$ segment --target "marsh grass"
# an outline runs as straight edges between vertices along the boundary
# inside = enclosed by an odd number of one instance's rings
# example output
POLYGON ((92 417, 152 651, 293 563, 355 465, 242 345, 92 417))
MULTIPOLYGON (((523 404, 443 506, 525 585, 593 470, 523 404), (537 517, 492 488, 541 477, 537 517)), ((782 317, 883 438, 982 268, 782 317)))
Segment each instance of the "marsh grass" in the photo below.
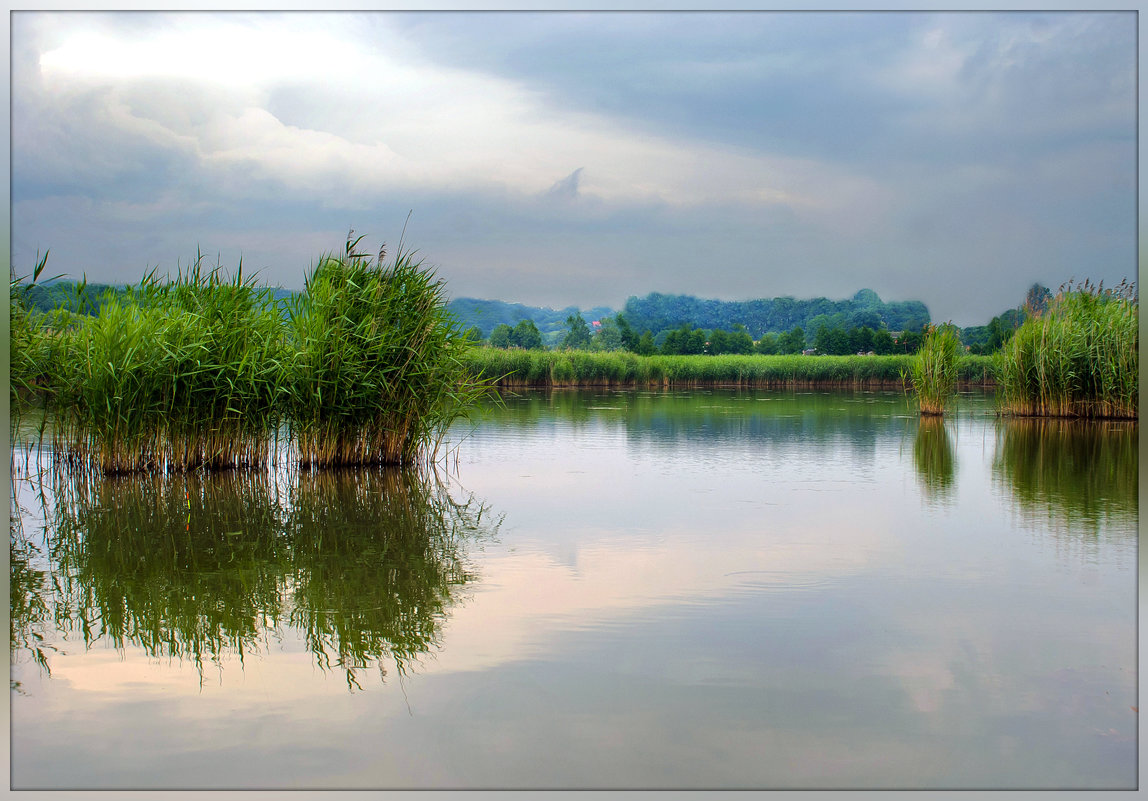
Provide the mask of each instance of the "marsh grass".
POLYGON ((42 404, 46 374, 49 370, 51 341, 45 326, 45 316, 32 310, 27 298, 29 287, 37 281, 45 268, 48 256, 47 251, 43 257, 38 257, 30 280, 10 274, 10 355, 9 368, 10 392, 10 434, 14 435, 29 407, 42 404))
POLYGON ((242 263, 232 278, 220 266, 204 267, 202 254, 173 280, 158 281, 153 270, 136 286, 100 297, 95 315, 79 314, 66 305, 49 316, 29 313, 21 281, 11 281, 13 443, 24 412, 38 403, 46 408, 39 437, 50 431, 50 445, 61 461, 109 474, 265 467, 286 453, 308 468, 362 465, 408 465, 435 459, 444 433, 457 418, 471 414, 492 394, 489 383, 465 371, 461 358, 469 343, 446 308, 442 282, 403 248, 390 264, 356 251, 360 238, 349 238, 342 254, 323 257, 306 279, 306 290, 285 307, 270 290, 243 278, 242 263))
POLYGON ((1009 415, 1034 416, 1137 419, 1138 412, 1138 297, 1135 285, 1125 281, 1112 290, 1086 282, 1079 285, 1065 284, 1043 313, 1032 313, 995 358, 1001 389, 1002 410, 1009 415))
MULTIPOLYGON (((464 355, 463 362, 472 373, 507 389, 530 387, 643 387, 688 388, 715 386, 756 388, 807 387, 889 388, 902 386, 902 376, 912 364, 913 356, 817 356, 751 355, 641 356, 628 352, 542 351, 473 347, 464 355)), ((963 356, 957 362, 958 380, 970 383, 991 382, 991 361, 989 357, 963 356)))
POLYGON ((96 316, 74 316, 58 330, 52 354, 48 393, 55 451, 73 464, 94 464, 108 475, 143 470, 164 471, 254 466, 266 462, 280 415, 277 406, 281 376, 282 335, 270 292, 242 279, 242 266, 232 279, 219 268, 203 269, 201 256, 172 282, 160 282, 151 274, 124 294, 108 294, 96 316))
POLYGON ((289 308, 289 350, 284 406, 290 421, 301 465, 320 468, 372 464, 411 464, 434 457, 443 435, 452 422, 473 412, 489 393, 489 383, 463 371, 462 356, 469 348, 468 340, 446 308, 443 282, 400 246, 392 262, 384 263, 385 251, 380 249, 377 259, 355 250, 360 240, 349 237, 343 254, 323 256, 307 278, 305 290, 289 308))
POLYGON ((921 415, 943 415, 955 392, 959 374, 958 361, 962 349, 957 329, 951 325, 928 326, 919 351, 912 359, 908 373, 921 415))

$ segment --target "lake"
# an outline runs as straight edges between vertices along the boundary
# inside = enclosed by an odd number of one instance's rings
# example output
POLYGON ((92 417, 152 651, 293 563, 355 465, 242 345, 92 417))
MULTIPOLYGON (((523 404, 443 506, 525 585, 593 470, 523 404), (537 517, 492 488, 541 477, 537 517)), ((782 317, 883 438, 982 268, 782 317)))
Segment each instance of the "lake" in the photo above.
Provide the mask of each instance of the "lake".
POLYGON ((18 465, 12 488, 20 511, 12 542, 12 784, 14 788, 859 788, 1136 788, 1137 779, 1137 610, 1138 430, 1134 424, 997 419, 991 395, 968 391, 945 421, 919 419, 899 391, 598 391, 525 392, 453 434, 437 477, 388 470, 312 474, 281 468, 254 474, 100 479, 18 465))

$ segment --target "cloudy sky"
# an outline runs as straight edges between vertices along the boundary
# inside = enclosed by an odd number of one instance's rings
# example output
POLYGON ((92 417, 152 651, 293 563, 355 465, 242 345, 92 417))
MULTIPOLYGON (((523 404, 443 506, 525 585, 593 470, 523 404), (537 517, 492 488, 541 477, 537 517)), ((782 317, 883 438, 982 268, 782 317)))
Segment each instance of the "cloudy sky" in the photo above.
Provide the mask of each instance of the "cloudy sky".
POLYGON ((12 246, 16 273, 29 272, 37 250, 51 249, 49 272, 117 282, 134 282, 150 267, 174 270, 202 250, 231 268, 240 260, 266 282, 296 289, 319 254, 342 246, 348 227, 394 249, 409 214, 405 241, 438 269, 453 296, 496 298, 552 307, 610 305, 653 291, 732 299, 781 296, 844 298, 867 286, 887 300, 921 299, 936 319, 976 325, 1018 302, 1034 280, 1054 288, 1071 277, 1115 282, 1136 276, 1136 18, 1134 13, 92 13, 14 12, 12 18, 12 246))

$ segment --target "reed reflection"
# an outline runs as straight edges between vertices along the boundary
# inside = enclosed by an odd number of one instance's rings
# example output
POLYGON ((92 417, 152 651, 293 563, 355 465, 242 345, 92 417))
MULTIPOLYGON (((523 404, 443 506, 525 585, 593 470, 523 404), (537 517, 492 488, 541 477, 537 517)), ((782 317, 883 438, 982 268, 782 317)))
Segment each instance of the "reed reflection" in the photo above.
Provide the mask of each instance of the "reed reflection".
POLYGON ((149 476, 79 478, 57 472, 53 506, 46 518, 45 539, 57 578, 52 594, 57 628, 90 644, 104 637, 118 648, 135 645, 150 655, 193 660, 202 677, 204 662, 259 652, 271 633, 286 627, 298 631, 320 667, 342 669, 350 689, 360 687, 360 673, 373 666, 385 677, 387 661, 401 673, 422 654, 439 644, 440 626, 465 585, 474 578, 465 553, 466 542, 495 531, 498 523, 477 500, 456 501, 442 481, 410 470, 367 470, 318 473, 296 472, 289 478, 237 473, 175 477, 149 476))
POLYGON ((913 456, 918 478, 929 501, 945 504, 952 501, 955 487, 956 463, 954 450, 948 429, 943 418, 935 416, 921 416, 915 437, 913 447, 913 456))
POLYGON ((1022 515, 1030 522, 1094 534, 1101 530, 1135 537, 1138 514, 1138 431, 1136 422, 1016 418, 1001 420, 993 463, 994 480, 1006 489, 1022 515))
MULTIPOLYGON (((10 531, 10 664, 16 664, 28 658, 50 676, 49 652, 56 650, 51 644, 52 611, 48 603, 50 588, 48 572, 41 567, 42 554, 24 535, 19 515, 14 514, 11 520, 10 531)), ((10 678, 10 690, 21 692, 21 682, 10 678)))

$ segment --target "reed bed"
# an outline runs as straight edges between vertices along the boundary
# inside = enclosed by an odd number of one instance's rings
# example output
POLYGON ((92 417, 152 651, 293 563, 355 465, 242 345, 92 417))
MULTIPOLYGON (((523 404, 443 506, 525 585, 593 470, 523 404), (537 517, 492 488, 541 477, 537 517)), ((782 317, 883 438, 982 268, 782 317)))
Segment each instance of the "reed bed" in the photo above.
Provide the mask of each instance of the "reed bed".
MULTIPOLYGON (((46 333, 44 315, 33 312, 26 297, 30 284, 13 275, 10 279, 10 434, 14 435, 21 422, 23 412, 31 405, 42 401, 45 393, 44 378, 49 369, 52 340, 46 333)), ((38 259, 31 280, 32 284, 38 279, 46 264, 47 252, 42 259, 38 259)))
POLYGON ((920 349, 914 357, 907 374, 911 382, 921 415, 942 415, 953 396, 958 380, 958 360, 961 349, 958 332, 952 325, 928 326, 920 349))
POLYGON ((371 464, 411 464, 433 457, 448 426, 458 418, 470 414, 489 393, 489 384, 462 370, 462 358, 470 344, 446 308, 443 283, 400 247, 393 261, 385 264, 383 249, 376 259, 354 250, 360 240, 348 240, 344 254, 323 257, 307 278, 305 289, 289 309, 290 352, 284 402, 302 466, 321 468, 371 464))
POLYGON ((277 406, 282 370, 282 328, 269 290, 258 289, 238 272, 232 280, 219 269, 203 270, 199 259, 173 281, 162 283, 149 276, 122 296, 108 295, 97 316, 72 318, 74 323, 57 332, 48 381, 48 398, 55 451, 71 464, 94 464, 107 474, 152 470, 161 471, 258 466, 267 462, 280 416, 277 406))
MULTIPOLYGON (((903 386, 902 374, 910 368, 914 356, 802 356, 798 355, 640 356, 629 352, 537 351, 476 347, 465 354, 463 362, 473 374, 507 389, 531 387, 645 387, 687 388, 711 386, 767 388, 806 386, 869 388, 903 386)), ((990 357, 964 356, 957 362, 958 380, 968 383, 989 383, 992 379, 990 357)))
POLYGON ((1031 416, 1137 419, 1138 415, 1138 297, 1135 285, 1125 281, 1112 290, 1085 282, 1079 285, 1065 284, 1043 313, 1030 315, 997 356, 996 366, 1002 390, 1002 410, 1010 415, 1031 416))
POLYGON ((323 257, 306 279, 306 289, 285 309, 271 291, 242 278, 242 264, 233 278, 219 267, 204 269, 201 256, 173 281, 159 281, 150 273, 138 286, 104 296, 94 317, 60 310, 50 319, 28 313, 19 281, 12 281, 13 442, 23 411, 34 401, 46 406, 40 441, 47 431, 58 458, 73 466, 91 466, 107 474, 265 467, 286 452, 306 467, 321 468, 370 464, 408 465, 435 459, 440 441, 453 421, 474 411, 492 392, 490 385, 464 369, 461 359, 469 344, 446 308, 442 282, 405 251, 388 264, 354 250, 362 238, 349 239, 342 254, 323 257))

